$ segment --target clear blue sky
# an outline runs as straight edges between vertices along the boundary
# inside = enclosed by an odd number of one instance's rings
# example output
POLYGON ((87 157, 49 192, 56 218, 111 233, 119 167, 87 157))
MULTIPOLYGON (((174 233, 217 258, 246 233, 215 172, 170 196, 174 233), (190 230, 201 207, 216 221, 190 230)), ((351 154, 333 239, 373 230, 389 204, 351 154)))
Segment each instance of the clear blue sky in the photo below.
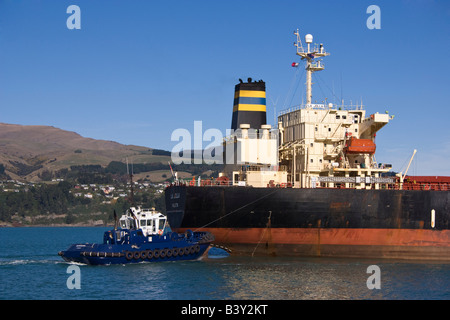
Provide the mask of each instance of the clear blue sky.
POLYGON ((264 79, 267 88, 268 122, 273 123, 275 104, 277 111, 299 103, 304 95, 304 77, 300 80, 295 96, 288 95, 295 71, 290 64, 299 60, 295 53, 293 29, 299 28, 302 35, 313 33, 314 42, 323 43, 330 56, 324 59, 326 69, 320 73, 313 90, 313 100, 333 99, 342 95, 346 103, 362 100, 368 113, 389 111, 396 118, 377 135, 377 162, 393 163, 395 170, 404 170, 414 148, 418 152, 409 174, 450 175, 450 105, 448 96, 450 67, 450 0, 414 0, 292 1, 230 0, 184 1, 44 0, 38 1, 0 0, 0 122, 30 125, 48 125, 76 132, 83 136, 169 150, 178 143, 170 140, 172 131, 180 127, 193 131, 194 120, 203 120, 203 129, 217 128, 224 132, 231 124, 234 87, 239 78, 264 79), (69 30, 66 26, 67 6, 77 4, 81 10, 81 30, 69 30), (369 30, 366 26, 367 6, 377 4, 381 10, 381 30, 369 30))

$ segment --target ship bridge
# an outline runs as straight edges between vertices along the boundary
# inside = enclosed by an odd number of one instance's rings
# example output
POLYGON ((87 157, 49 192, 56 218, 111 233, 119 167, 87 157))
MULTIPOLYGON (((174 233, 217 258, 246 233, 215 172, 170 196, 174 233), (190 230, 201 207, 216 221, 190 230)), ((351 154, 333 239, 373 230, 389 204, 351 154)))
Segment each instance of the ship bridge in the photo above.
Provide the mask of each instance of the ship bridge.
POLYGON ((308 47, 303 47, 298 30, 293 33, 297 36, 297 40, 294 44, 297 48, 297 54, 305 61, 306 79, 306 103, 281 111, 278 116, 279 142, 279 153, 280 165, 287 167, 287 179, 293 186, 306 188, 315 187, 379 188, 384 183, 391 183, 392 178, 383 178, 382 174, 390 170, 389 165, 377 164, 375 157, 376 144, 375 140, 377 132, 394 118, 388 112, 371 114, 367 116, 363 104, 342 105, 319 103, 312 103, 312 89, 311 74, 324 69, 324 65, 315 58, 329 56, 323 46, 311 48, 312 36, 306 34, 305 41, 308 47))
MULTIPOLYGON (((313 37, 309 34, 304 38, 307 46, 303 47, 298 30, 294 33, 297 37, 297 53, 305 63, 306 77, 306 102, 280 112, 278 116, 277 128, 272 128, 266 122, 266 86, 264 80, 254 81, 249 77, 247 84, 241 80, 235 87, 232 124, 232 135, 224 140, 225 158, 225 167, 219 178, 233 185, 251 185, 255 187, 278 186, 290 186, 302 188, 321 187, 370 188, 380 189, 383 184, 394 183, 393 178, 383 178, 382 174, 390 170, 390 165, 378 164, 375 158, 376 145, 375 141, 376 133, 394 118, 387 112, 368 115, 362 104, 338 105, 330 103, 312 103, 312 73, 324 70, 325 65, 318 58, 323 58, 329 55, 323 45, 312 45, 313 37)), ((293 62, 292 67, 298 67, 299 63, 293 62)))

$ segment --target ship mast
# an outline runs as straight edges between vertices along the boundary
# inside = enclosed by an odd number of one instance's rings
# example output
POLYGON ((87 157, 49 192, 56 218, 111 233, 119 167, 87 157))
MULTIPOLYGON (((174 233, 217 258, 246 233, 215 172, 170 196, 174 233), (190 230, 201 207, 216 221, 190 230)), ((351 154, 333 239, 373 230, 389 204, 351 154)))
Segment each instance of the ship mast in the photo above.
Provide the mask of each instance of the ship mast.
POLYGON ((311 49, 311 44, 313 41, 313 37, 310 33, 305 36, 305 41, 307 44, 307 48, 306 50, 303 48, 298 28, 294 33, 297 37, 297 41, 293 43, 297 48, 297 55, 301 56, 302 61, 306 59, 306 95, 307 99, 306 103, 309 107, 311 105, 312 97, 312 73, 318 71, 324 70, 324 66, 321 62, 321 60, 316 61, 313 59, 320 57, 328 56, 330 54, 325 51, 322 43, 319 47, 315 46, 311 49))

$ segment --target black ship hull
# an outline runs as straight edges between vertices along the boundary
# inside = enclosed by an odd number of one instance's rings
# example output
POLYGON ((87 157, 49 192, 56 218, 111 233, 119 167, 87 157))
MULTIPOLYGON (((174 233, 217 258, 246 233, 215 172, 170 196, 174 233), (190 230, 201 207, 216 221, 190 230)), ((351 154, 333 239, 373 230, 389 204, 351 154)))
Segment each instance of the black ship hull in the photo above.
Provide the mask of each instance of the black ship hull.
POLYGON ((265 188, 214 186, 199 187, 179 185, 167 187, 165 194, 166 212, 171 226, 179 232, 188 229, 212 232, 216 238, 215 244, 229 248, 236 254, 368 257, 450 260, 450 191, 391 190, 321 189, 265 188))

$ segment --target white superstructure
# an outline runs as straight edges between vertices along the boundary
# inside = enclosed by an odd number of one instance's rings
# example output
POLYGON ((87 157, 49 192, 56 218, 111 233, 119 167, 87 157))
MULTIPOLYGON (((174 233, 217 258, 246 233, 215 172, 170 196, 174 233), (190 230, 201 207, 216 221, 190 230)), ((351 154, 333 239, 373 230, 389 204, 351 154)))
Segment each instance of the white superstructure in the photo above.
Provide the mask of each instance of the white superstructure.
POLYGON ((362 105, 353 105, 349 106, 328 104, 312 104, 312 73, 323 70, 324 66, 318 58, 330 55, 325 50, 323 44, 311 46, 313 37, 309 34, 304 38, 308 48, 303 48, 298 29, 295 33, 297 40, 294 44, 297 48, 297 53, 306 63, 306 91, 307 99, 306 104, 302 104, 281 112, 278 117, 278 128, 280 132, 280 163, 286 166, 288 171, 288 180, 296 187, 321 187, 380 188, 380 184, 392 182, 390 178, 380 178, 381 173, 390 171, 390 166, 378 164, 375 159, 375 141, 376 133, 393 118, 387 113, 382 114, 376 113, 367 117, 362 105))
MULTIPOLYGON (((298 29, 295 33, 297 53, 305 63, 306 77, 306 103, 282 111, 278 116, 278 130, 272 129, 267 125, 255 129, 241 123, 239 130, 225 140, 226 153, 234 156, 234 162, 225 161, 234 165, 225 165, 224 175, 228 176, 232 185, 251 185, 255 187, 280 186, 290 186, 299 188, 338 187, 365 189, 378 189, 389 183, 393 183, 393 178, 380 176, 390 170, 390 165, 377 163, 375 157, 376 146, 375 141, 376 133, 394 117, 387 113, 377 113, 367 116, 362 104, 346 106, 329 103, 312 103, 312 74, 325 69, 322 61, 316 59, 328 56, 323 45, 312 44, 313 36, 309 34, 305 37, 306 48, 303 47, 298 29)), ((292 66, 299 66, 297 62, 292 66)))
POLYGON ((287 179, 287 171, 279 170, 278 149, 278 134, 277 130, 271 130, 271 125, 262 125, 259 130, 252 128, 247 124, 242 124, 239 129, 225 140, 225 161, 226 165, 224 171, 229 178, 232 185, 240 185, 242 186, 249 185, 257 187, 265 187, 269 184, 277 184, 286 183, 287 179))

